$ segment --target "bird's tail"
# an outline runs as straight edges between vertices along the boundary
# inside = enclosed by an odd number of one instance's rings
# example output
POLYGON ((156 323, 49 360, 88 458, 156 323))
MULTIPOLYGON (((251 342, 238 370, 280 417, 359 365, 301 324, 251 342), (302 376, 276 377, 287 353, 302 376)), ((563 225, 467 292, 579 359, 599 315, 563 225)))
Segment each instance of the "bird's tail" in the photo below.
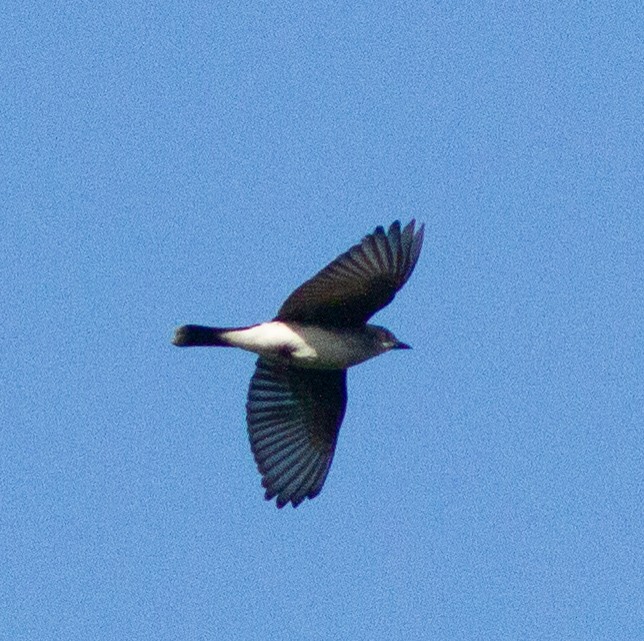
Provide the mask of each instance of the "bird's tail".
POLYGON ((217 328, 195 325, 184 325, 176 329, 172 343, 176 346, 182 347, 197 346, 219 346, 228 347, 232 345, 223 336, 231 330, 227 328, 217 328))

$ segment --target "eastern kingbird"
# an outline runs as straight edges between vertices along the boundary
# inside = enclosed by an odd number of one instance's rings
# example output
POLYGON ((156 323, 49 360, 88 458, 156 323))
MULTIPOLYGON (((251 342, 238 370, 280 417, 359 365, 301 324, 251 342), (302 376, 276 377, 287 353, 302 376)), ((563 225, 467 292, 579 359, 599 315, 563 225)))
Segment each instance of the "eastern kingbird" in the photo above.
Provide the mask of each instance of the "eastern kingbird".
POLYGON ((273 321, 240 328, 215 328, 196 325, 181 326, 176 330, 173 342, 175 346, 212 346, 237 347, 259 354, 255 372, 250 383, 246 407, 248 431, 252 452, 262 478, 266 501, 275 498, 279 509, 290 502, 295 508, 306 498, 312 499, 320 492, 330 467, 347 402, 346 381, 347 368, 394 349, 408 349, 409 345, 399 341, 388 329, 367 323, 371 316, 390 303, 414 270, 423 242, 424 224, 415 233, 413 220, 402 229, 399 221, 395 221, 387 232, 380 226, 299 287, 286 300, 273 321))

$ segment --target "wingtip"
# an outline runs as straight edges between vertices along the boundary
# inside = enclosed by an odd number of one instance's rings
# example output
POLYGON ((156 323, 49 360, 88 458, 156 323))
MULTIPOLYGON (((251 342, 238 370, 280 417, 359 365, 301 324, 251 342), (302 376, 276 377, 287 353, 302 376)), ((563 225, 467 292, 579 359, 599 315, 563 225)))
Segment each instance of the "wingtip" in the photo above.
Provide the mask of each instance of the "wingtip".
POLYGON ((422 244, 424 238, 425 224, 424 222, 419 225, 419 226, 415 233, 415 238, 419 240, 416 241, 422 244))
POLYGON ((407 233, 411 234, 415 236, 423 233, 425 226, 424 222, 420 223, 416 229, 416 225, 418 221, 413 217, 406 225, 402 226, 401 222, 397 219, 390 225, 389 230, 389 234, 396 228, 403 233, 407 233))
POLYGON ((307 497, 303 497, 300 499, 295 499, 290 497, 286 498, 286 497, 281 498, 274 493, 267 490, 264 497, 266 501, 270 502, 275 499, 275 504, 277 508, 281 510, 290 503, 293 508, 297 508, 303 501, 307 497))

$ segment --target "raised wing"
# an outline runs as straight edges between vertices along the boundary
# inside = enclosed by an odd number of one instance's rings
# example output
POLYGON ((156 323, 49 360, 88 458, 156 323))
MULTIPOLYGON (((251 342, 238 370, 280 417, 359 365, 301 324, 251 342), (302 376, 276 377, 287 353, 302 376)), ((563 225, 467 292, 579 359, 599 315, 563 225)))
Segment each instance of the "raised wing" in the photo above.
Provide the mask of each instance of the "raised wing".
POLYGON ((339 327, 362 326, 374 314, 392 301, 396 293, 409 278, 417 262, 423 242, 424 224, 414 233, 415 220, 412 221, 402 229, 399 221, 395 221, 386 233, 381 225, 359 243, 337 258, 318 273, 295 290, 286 300, 279 311, 276 320, 318 324, 339 327))
POLYGON ((318 370, 289 367, 260 357, 250 384, 247 403, 248 432, 252 451, 260 473, 267 501, 277 497, 277 505, 280 509, 290 501, 295 508, 306 498, 312 499, 321 491, 332 461, 338 433, 346 408, 346 370, 318 370))

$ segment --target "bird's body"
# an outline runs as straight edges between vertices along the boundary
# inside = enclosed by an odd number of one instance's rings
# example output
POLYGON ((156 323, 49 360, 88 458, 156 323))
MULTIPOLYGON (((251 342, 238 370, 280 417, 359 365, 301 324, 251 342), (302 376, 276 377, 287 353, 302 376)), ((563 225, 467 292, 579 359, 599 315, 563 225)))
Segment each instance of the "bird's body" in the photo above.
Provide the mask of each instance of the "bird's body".
POLYGON ((185 325, 177 329, 173 341, 176 346, 208 346, 237 347, 260 355, 249 390, 247 406, 247 422, 252 451, 262 476, 267 499, 277 498, 278 508, 289 502, 296 506, 305 498, 313 498, 321 490, 333 457, 337 436, 346 409, 346 369, 390 350, 409 348, 387 329, 365 322, 377 311, 388 304, 412 274, 422 246, 423 226, 414 234, 414 220, 402 230, 397 220, 386 232, 380 227, 295 290, 286 300, 273 321, 240 328, 216 328, 197 325, 185 325))
POLYGON ((386 339, 388 332, 383 328, 373 325, 366 325, 360 328, 339 328, 273 321, 242 328, 203 328, 199 326, 184 326, 174 340, 175 345, 184 346, 188 333, 203 330, 210 331, 214 346, 237 347, 257 354, 266 358, 277 360, 294 367, 317 369, 344 369, 358 364, 376 356, 393 347, 402 348, 407 347, 393 338, 391 348, 386 339))

